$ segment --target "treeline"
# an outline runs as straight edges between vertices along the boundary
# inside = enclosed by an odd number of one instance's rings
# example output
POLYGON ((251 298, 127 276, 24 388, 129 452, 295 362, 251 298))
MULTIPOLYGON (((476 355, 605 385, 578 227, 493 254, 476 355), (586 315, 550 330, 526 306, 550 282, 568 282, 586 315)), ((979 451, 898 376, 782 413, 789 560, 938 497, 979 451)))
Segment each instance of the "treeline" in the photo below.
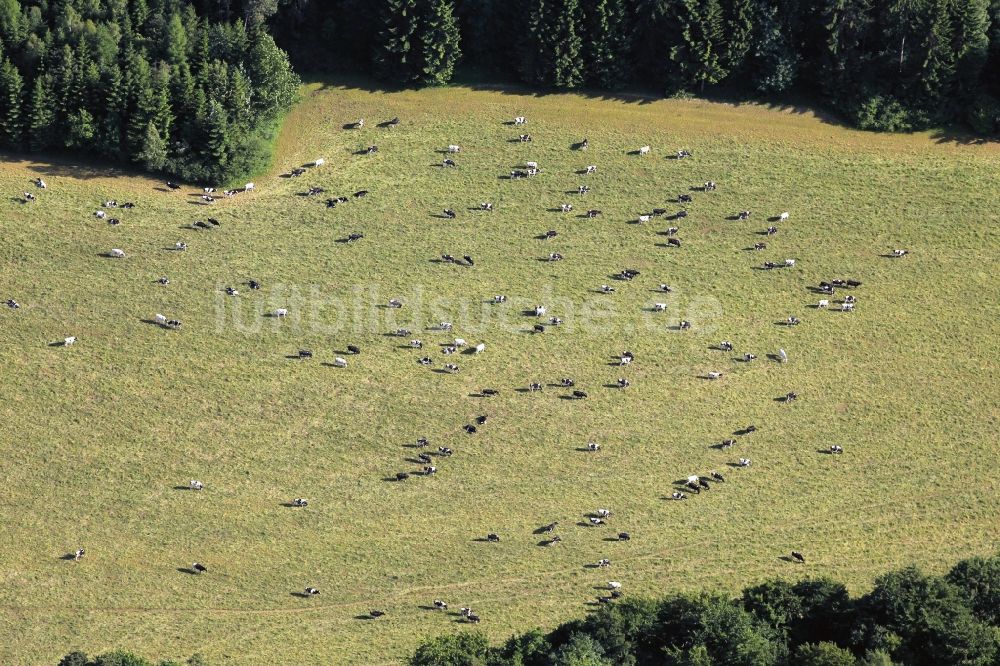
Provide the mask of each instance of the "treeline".
POLYGON ((477 69, 480 76, 550 88, 571 89, 581 87, 608 90, 632 87, 668 94, 702 93, 721 86, 730 94, 771 97, 791 91, 823 100, 860 128, 893 131, 923 128, 944 123, 965 122, 981 133, 1000 133, 1000 0, 592 0, 280 0, 198 0, 205 11, 225 18, 249 11, 267 14, 274 35, 302 71, 348 69, 400 84, 434 84, 449 81, 458 61, 477 69))
POLYGON ((153 662, 125 650, 117 650, 89 658, 85 652, 75 651, 66 655, 59 661, 58 666, 208 666, 207 662, 199 655, 195 655, 183 662, 169 660, 157 662, 153 662))
POLYGON ((16 150, 74 150, 130 163, 190 180, 219 184, 263 168, 269 159, 271 131, 296 97, 299 80, 292 71, 286 54, 277 46, 257 14, 225 22, 200 15, 188 0, 0 0, 0 147, 16 150))
POLYGON ((1000 556, 963 560, 944 577, 931 576, 911 567, 881 576, 870 593, 853 599, 842 584, 826 579, 797 582, 774 581, 748 588, 737 598, 708 594, 670 596, 659 600, 630 598, 604 605, 585 619, 567 622, 548 634, 536 630, 510 638, 505 644, 491 647, 485 635, 475 629, 426 641, 410 659, 411 666, 772 666, 997 666, 1000 662, 1000 556))

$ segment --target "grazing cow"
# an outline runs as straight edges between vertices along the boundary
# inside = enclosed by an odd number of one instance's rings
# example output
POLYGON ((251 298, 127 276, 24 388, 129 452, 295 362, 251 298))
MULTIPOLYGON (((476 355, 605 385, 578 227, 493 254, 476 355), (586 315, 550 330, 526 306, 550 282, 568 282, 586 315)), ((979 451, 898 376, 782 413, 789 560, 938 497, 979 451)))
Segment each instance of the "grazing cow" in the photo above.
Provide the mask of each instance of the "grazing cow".
POLYGON ((786 321, 786 324, 790 326, 798 325, 802 322, 801 321, 800 319, 794 316, 789 316, 786 321))
POLYGON ((845 295, 844 303, 848 303, 852 304, 856 303, 856 297, 852 295, 847 295, 846 297, 845 295))
POLYGON ((177 251, 185 251, 188 247, 187 243, 185 242, 176 242, 174 248, 177 251))
POLYGON ((548 230, 543 234, 545 239, 551 239, 557 236, 558 232, 554 230, 548 230))
POLYGON ((474 349, 474 353, 477 354, 483 353, 485 351, 486 347, 484 343, 478 343, 474 349))
POLYGON ((666 235, 671 236, 675 235, 679 230, 679 228, 677 227, 670 227, 665 231, 666 235))
POLYGON ((36 187, 37 187, 41 189, 45 189, 48 187, 47 186, 45 182, 42 178, 39 177, 34 180, 36 187))
POLYGON ((686 320, 682 320, 679 324, 679 330, 687 330, 691 329, 691 324, 690 322, 686 320))
POLYGON ((693 154, 689 151, 684 149, 677 151, 676 156, 677 159, 683 159, 691 156, 693 154))
POLYGON ((898 258, 900 258, 907 255, 908 254, 908 250, 904 249, 896 249, 894 250, 893 251, 893 257, 898 258))
POLYGON ((708 181, 703 184, 702 189, 707 192, 708 191, 714 191, 717 187, 715 181, 708 181))
POLYGON ((668 246, 677 247, 681 247, 681 242, 679 239, 675 238, 668 238, 667 241, 668 246))
POLYGON ((303 349, 298 350, 298 357, 301 359, 312 358, 313 354, 312 350, 303 349))
POLYGON ((605 522, 603 519, 595 517, 590 517, 588 520, 592 526, 597 526, 605 524, 605 522))
POLYGON ((436 599, 433 602, 434 607, 438 610, 448 610, 448 604, 442 600, 436 599))
POLYGON ((390 129, 394 128, 400 124, 400 120, 399 117, 394 117, 393 119, 389 120, 386 124, 390 129))
POLYGON ((787 212, 782 212, 778 217, 779 221, 783 221, 782 222, 786 221, 789 217, 789 213, 787 212))
POLYGON ((751 362, 757 359, 757 356, 751 353, 745 353, 743 357, 744 362, 751 362))
POLYGON ((681 194, 677 196, 677 203, 689 203, 693 202, 693 197, 689 194, 681 194))
POLYGON ((754 425, 749 425, 744 428, 744 433, 747 434, 753 433, 757 431, 757 427, 754 425))
POLYGON ((751 211, 747 210, 743 210, 745 211, 742 211, 737 214, 737 218, 740 220, 748 220, 751 214, 751 211))
POLYGON ((477 427, 471 424, 467 424, 462 428, 469 434, 475 434, 477 431, 477 427))
POLYGON ((418 358, 418 363, 422 365, 431 365, 433 362, 431 358, 427 357, 423 357, 419 359, 418 358))
POLYGON ((225 293, 228 295, 233 296, 237 296, 239 295, 239 291, 231 286, 227 286, 225 289, 225 293))
POLYGON ((843 452, 843 447, 838 445, 831 445, 830 449, 830 453, 833 454, 842 454, 843 452))
POLYGON ((204 488, 204 484, 198 480, 193 479, 189 481, 189 489, 199 491, 204 488))
POLYGON ((483 202, 479 204, 480 210, 487 211, 492 211, 493 209, 493 204, 489 202, 483 202))
POLYGON ((774 235, 778 233, 778 229, 777 227, 772 225, 773 226, 768 226, 766 230, 766 235, 771 236, 769 235, 774 235))
POLYGON ((611 596, 597 596, 597 599, 598 603, 612 603, 615 597, 611 596))
POLYGON ((77 340, 76 336, 70 336, 65 338, 62 345, 67 347, 75 344, 77 340))
POLYGON ((659 283, 659 290, 663 292, 669 293, 673 291, 671 286, 665 283, 661 283, 660 285, 659 283))
POLYGON ((645 223, 650 221, 651 217, 650 215, 639 215, 638 218, 638 223, 645 223))
POLYGON ((426 453, 421 453, 417 455, 417 460, 422 463, 426 464, 432 462, 432 459, 430 455, 426 453))
POLYGON ((522 134, 520 135, 519 136, 519 141, 522 142, 531 142, 533 137, 529 134, 522 134))
POLYGON ((582 185, 578 186, 578 194, 582 195, 586 194, 591 190, 590 186, 585 185, 582 185))
POLYGON ((461 147, 458 145, 451 144, 453 145, 448 145, 447 150, 448 153, 457 153, 461 152, 461 147))
POLYGON ((720 350, 729 352, 733 351, 733 345, 729 340, 725 340, 721 342, 720 341, 719 346, 720 350))
POLYGON ((114 248, 109 251, 108 256, 114 258, 125 258, 125 252, 120 249, 114 248))
POLYGON ((625 378, 619 378, 617 381, 618 388, 623 389, 630 387, 630 381, 625 378))
POLYGON ((104 219, 108 216, 106 212, 102 210, 97 210, 99 211, 95 211, 94 215, 99 219, 104 219))
POLYGON ((452 373, 459 372, 460 368, 456 364, 452 364, 448 363, 450 364, 445 364, 444 368, 450 373, 452 373))
POLYGON ((587 447, 588 451, 595 452, 600 450, 602 446, 598 443, 594 442, 588 442, 587 447))
POLYGON ((556 317, 550 317, 549 321, 550 325, 557 326, 561 325, 563 322, 562 318, 556 317))
POLYGON ((755 250, 765 250, 767 247, 766 243, 760 242, 755 242, 753 248, 755 250))
POLYGON ((313 587, 306 587, 304 593, 308 596, 314 596, 320 594, 320 589, 313 587))
POLYGON ((339 368, 343 368, 347 367, 347 362, 345 358, 339 357, 335 357, 333 364, 334 366, 339 368))
POLYGON ((608 589, 615 590, 621 589, 622 586, 620 582, 614 581, 609 581, 607 584, 608 589))
POLYGON ((566 213, 566 212, 570 212, 573 210, 573 206, 570 204, 565 203, 560 205, 560 211, 566 213))
POLYGON ((820 299, 817 304, 817 308, 827 308, 829 305, 829 300, 827 299, 820 299))
POLYGON ((387 306, 394 309, 402 308, 403 306, 402 302, 397 299, 389 299, 387 306))
POLYGON ((630 356, 626 356, 622 355, 619 360, 619 366, 626 366, 631 364, 634 358, 630 356))
POLYGON ((473 259, 470 255, 463 255, 464 260, 466 261, 469 266, 473 266, 476 264, 475 263, 473 259))
POLYGON ((409 336, 412 332, 408 329, 402 328, 395 330, 395 335, 398 337, 405 337, 409 336))
POLYGON ((287 308, 279 308, 274 311, 274 316, 280 318, 286 317, 288 314, 288 312, 287 308))
POLYGON ((455 338, 453 344, 456 348, 464 347, 467 344, 465 339, 461 338, 455 338))
POLYGON ((586 215, 587 218, 594 218, 602 214, 600 210, 592 209, 587 211, 585 215, 586 215))
POLYGON ((597 516, 605 518, 610 517, 613 513, 608 509, 604 508, 600 508, 594 511, 597 516))
POLYGON ((18 309, 20 308, 20 304, 16 301, 13 299, 8 299, 5 303, 9 308, 14 309, 18 309))
POLYGON ((717 471, 713 470, 710 472, 710 476, 717 481, 719 481, 724 482, 725 480, 724 476, 720 473, 717 471))
POLYGON ((714 380, 719 379, 723 377, 723 373, 722 372, 710 371, 707 375, 708 379, 714 380))
POLYGON ((485 396, 495 396, 499 394, 499 390, 490 388, 485 388, 481 390, 481 394, 485 396))
POLYGON ((572 397, 576 399, 584 399, 588 397, 587 393, 581 390, 574 390, 572 393, 572 397))
POLYGON ((609 559, 601 559, 597 561, 595 566, 598 568, 606 568, 610 566, 611 562, 609 559))
POLYGON ((179 329, 182 325, 181 321, 175 319, 171 319, 166 322, 166 327, 173 329, 179 329))
POLYGON ((494 295, 493 298, 493 302, 494 304, 498 304, 505 303, 507 299, 508 298, 504 295, 494 295))
POLYGON ((248 281, 248 285, 251 290, 260 290, 262 286, 260 282, 252 279, 248 281))
POLYGON ((546 329, 544 325, 540 324, 535 324, 533 327, 533 332, 536 333, 544 333, 546 329))
POLYGON ((211 203, 215 201, 215 197, 213 197, 209 195, 203 195, 202 194, 201 199, 207 203, 211 203))
POLYGON ((795 265, 795 259, 786 259, 784 262, 785 267, 794 267, 795 265))
POLYGON ((773 269, 778 268, 778 264, 774 262, 766 261, 768 262, 764 262, 763 267, 764 269, 769 270, 773 269))
POLYGON ((851 302, 843 302, 840 309, 844 312, 853 312, 855 304, 851 302))
POLYGON ((783 348, 779 348, 779 358, 781 363, 787 363, 788 359, 788 356, 786 352, 783 348))
POLYGON ((453 324, 449 322, 439 322, 438 327, 440 330, 449 331, 453 329, 453 324))
POLYGON ((537 170, 539 167, 538 163, 534 161, 529 161, 525 162, 525 164, 526 169, 533 169, 537 170))
POLYGON ((563 255, 560 253, 550 253, 549 258, 548 256, 548 261, 560 261, 564 259, 563 255))
POLYGON ((500 538, 498 534, 496 533, 489 533, 486 538, 488 542, 495 543, 500 542, 500 538))
POLYGON ((355 198, 362 198, 366 197, 369 193, 369 191, 367 190, 359 190, 361 191, 357 191, 351 195, 355 198))
POLYGON ((597 165, 587 165, 585 168, 585 173, 587 174, 591 174, 596 173, 597 169, 597 165))
POLYGON ((23 199, 27 202, 35 201, 37 199, 34 195, 29 192, 23 192, 22 195, 23 199))
POLYGON ((457 167, 457 163, 454 160, 450 159, 444 159, 442 163, 442 167, 447 168, 453 168, 457 167))
POLYGON ((383 616, 387 613, 385 611, 377 609, 373 609, 369 611, 369 615, 373 618, 378 618, 383 616))
POLYGON ((482 425, 486 423, 488 420, 488 416, 486 415, 481 415, 475 418, 475 420, 478 425, 482 425))
POLYGON ((400 472, 396 473, 395 477, 397 481, 405 481, 410 477, 409 473, 403 472, 400 472))
POLYGON ((294 498, 291 504, 295 507, 308 507, 308 500, 303 498, 294 498))
POLYGON ((606 284, 602 284, 599 290, 603 293, 615 293, 616 290, 612 287, 606 284))
POLYGON ((513 125, 518 126, 526 124, 526 117, 522 116, 518 116, 513 119, 513 125))
POLYGON ((630 540, 630 534, 627 532, 620 532, 617 536, 619 541, 626 541, 630 540))
POLYGON ((437 468, 434 466, 424 466, 422 469, 424 475, 427 476, 435 474, 437 472, 437 468))
POLYGON ((792 558, 793 558, 797 561, 804 564, 805 563, 805 559, 803 555, 799 552, 797 551, 792 551, 791 554, 792 558))
POLYGON ((678 491, 673 491, 671 497, 674 500, 684 500, 689 499, 687 495, 683 493, 678 491))
POLYGON ((722 449, 726 449, 730 448, 736 444, 736 439, 726 439, 721 442, 720 447, 722 449))
POLYGON ((207 572, 207 567, 197 562, 194 562, 191 567, 195 571, 199 574, 207 572))
POLYGON ((452 209, 444 209, 442 212, 445 217, 450 219, 454 219, 457 217, 456 212, 452 209))
POLYGON ((739 467, 750 467, 752 464, 751 460, 748 458, 740 458, 738 464, 739 467))
POLYGON ((654 311, 661 312, 666 310, 667 308, 667 304, 663 303, 655 303, 654 306, 654 311))
POLYGON ((73 557, 74 561, 80 561, 85 555, 85 548, 79 548, 74 552, 73 557))
POLYGON ((170 181, 166 181, 166 185, 169 189, 173 190, 177 190, 181 188, 182 187, 178 184, 170 181))
POLYGON ((647 155, 650 151, 650 146, 646 145, 645 146, 641 146, 638 150, 638 154, 641 155, 647 155))
POLYGON ((377 145, 376 144, 372 144, 366 148, 366 154, 371 155, 377 153, 379 149, 377 145))
POLYGON ((353 125, 356 129, 361 129, 364 127, 365 121, 362 117, 356 121, 353 125))

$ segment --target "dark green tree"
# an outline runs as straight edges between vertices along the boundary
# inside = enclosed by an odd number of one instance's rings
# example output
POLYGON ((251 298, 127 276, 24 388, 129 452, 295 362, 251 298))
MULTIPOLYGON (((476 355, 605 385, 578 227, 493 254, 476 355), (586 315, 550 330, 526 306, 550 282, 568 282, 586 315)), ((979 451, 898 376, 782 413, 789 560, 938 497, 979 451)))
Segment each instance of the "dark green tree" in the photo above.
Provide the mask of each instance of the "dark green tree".
POLYGON ((676 89, 704 89, 707 84, 715 84, 722 80, 727 73, 723 62, 725 54, 724 27, 722 10, 718 0, 677 0, 675 36, 669 52, 676 89))
POLYGON ((56 139, 55 113, 51 88, 52 83, 49 76, 39 76, 35 81, 30 100, 30 111, 28 129, 30 149, 34 151, 40 151, 53 146, 56 139))
POLYGON ((946 578, 965 598, 968 605, 979 620, 995 627, 1000 627, 1000 555, 987 558, 977 557, 962 561, 947 574, 946 578))
POLYGON ((411 666, 481 666, 486 664, 485 659, 489 643, 485 635, 478 631, 464 631, 454 634, 441 636, 421 645, 410 660, 411 666))
POLYGON ((629 59, 631 51, 631 29, 627 22, 626 9, 623 0, 589 0, 584 9, 585 31, 584 53, 588 71, 588 80, 599 87, 612 90, 622 87, 629 79, 629 59))
POLYGON ((4 58, 0 64, 0 144, 7 148, 17 149, 22 146, 24 129, 23 116, 24 95, 22 75, 8 58, 4 58))
POLYGON ((425 5, 419 24, 417 40, 420 50, 420 67, 417 80, 423 85, 442 85, 448 83, 452 78, 455 66, 461 55, 459 29, 455 18, 453 0, 423 0, 425 5))
POLYGON ((375 75, 384 80, 406 83, 414 81, 417 75, 418 57, 413 51, 416 43, 419 18, 417 0, 381 0, 380 29, 373 56, 373 64, 375 75))
POLYGON ((798 666, 856 666, 857 662, 852 652, 842 648, 833 643, 825 642, 823 643, 806 643, 798 646, 795 651, 793 661, 798 666))

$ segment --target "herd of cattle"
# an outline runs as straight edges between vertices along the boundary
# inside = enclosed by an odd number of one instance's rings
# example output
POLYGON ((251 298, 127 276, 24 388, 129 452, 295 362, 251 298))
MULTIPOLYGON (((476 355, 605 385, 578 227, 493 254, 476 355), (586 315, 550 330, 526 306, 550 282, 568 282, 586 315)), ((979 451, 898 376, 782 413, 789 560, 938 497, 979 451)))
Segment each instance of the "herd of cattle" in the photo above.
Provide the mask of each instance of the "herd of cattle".
MULTIPOLYGON (((421 464, 420 469, 395 472, 390 478, 404 483, 413 477, 434 475, 445 458, 454 455, 452 447, 440 446, 431 453, 428 438, 421 437, 406 446, 421 450, 413 460, 421 464)), ((718 185, 709 180, 672 199, 682 207, 672 212, 660 207, 638 215, 638 223, 645 223, 657 218, 680 221, 688 216, 687 205, 694 203, 695 194, 716 192, 718 185)), ((692 474, 677 482, 669 497, 681 502, 727 480, 723 473, 713 469, 704 474, 692 474)), ((816 302, 814 308, 829 308, 838 289, 852 290, 862 285, 855 279, 832 279, 820 283, 810 290, 827 297, 816 302)), ((463 338, 455 338, 440 345, 444 356, 464 352, 475 356, 487 350, 484 341, 470 346, 463 338)), ((544 303, 525 313, 534 319, 533 332, 544 333, 547 326, 560 326, 562 318, 550 316, 544 303)), ((108 216, 108 210, 134 208, 134 203, 108 200, 95 212, 95 216, 113 225, 121 224, 119 218, 108 216)), ((535 177, 543 172, 538 163, 529 161, 510 171, 510 180, 535 177)), ((611 509, 599 508, 583 516, 588 520, 579 524, 596 527, 607 524, 613 515, 611 509)), ((554 546, 563 540, 557 532, 558 521, 537 528, 534 533, 547 535, 541 545, 554 546)), ((555 386, 572 390, 566 397, 579 400, 588 398, 588 392, 576 386, 574 378, 562 377, 555 386)), ((736 437, 746 437, 758 430, 751 423, 714 446, 724 451, 737 443, 736 437)), ((604 585, 609 593, 597 597, 598 604, 612 602, 623 594, 621 582, 609 581, 604 585)), ((156 313, 152 321, 166 329, 180 329, 181 321, 156 313)), ((853 294, 845 294, 838 306, 844 313, 853 311, 858 300, 853 294)), ((222 225, 215 217, 192 223, 193 230, 208 230, 222 225)), ((768 270, 795 267, 795 260, 790 258, 780 262, 764 262, 761 268, 768 270)), ((464 427, 465 433, 474 434, 489 420, 485 413, 464 427)), ((458 615, 463 621, 477 623, 481 617, 470 607, 464 607, 458 615)), ((473 258, 467 255, 461 260, 445 253, 439 261, 474 266, 473 258)), ((669 237, 668 246, 681 247, 681 241, 675 237, 680 228, 671 225, 663 234, 669 237)), ((637 359, 631 351, 624 351, 615 358, 623 369, 637 359)), ((617 276, 620 281, 631 281, 641 277, 638 270, 626 268, 617 276)), ((503 537, 497 531, 475 539, 490 544, 502 543, 503 537)), ((227 197, 256 190, 253 183, 248 183, 241 189, 224 191, 227 197)), ((476 395, 487 398, 498 395, 502 389, 486 386, 476 395)), ((767 357, 778 363, 788 362, 788 356, 783 348, 767 357)), ((199 195, 206 204, 214 203, 214 188, 205 188, 199 195)), ((751 458, 739 458, 729 465, 736 469, 752 467, 751 458)), ((195 561, 187 571, 198 575, 209 571, 206 565, 195 561)), ((603 558, 586 566, 604 570, 611 566, 611 559, 603 558)), ((326 207, 333 208, 350 200, 344 196, 326 199, 326 207)), ((112 248, 105 256, 124 260, 128 255, 121 248, 112 248)), ((543 390, 543 383, 533 382, 516 389, 530 392, 543 390)), ((462 153, 461 145, 453 144, 440 151, 457 157, 462 153)), ((600 166, 592 163, 575 172, 581 175, 595 174, 600 166)), ((81 546, 65 557, 74 561, 82 560, 86 551, 81 546)), ((305 510, 310 502, 304 498, 294 498, 289 506, 305 510)), ((588 441, 584 450, 593 454, 600 454, 601 443, 588 441)), ((454 324, 442 321, 430 331, 451 332, 454 324)), ((77 343, 76 336, 71 335, 51 345, 71 346, 77 343)), ((728 219, 747 220, 752 216, 750 210, 741 210, 728 219)), ((736 348, 730 340, 722 340, 717 348, 731 353, 736 348)), ((590 145, 588 138, 572 145, 572 150, 587 151, 590 145)), ((201 492, 206 486, 201 480, 191 479, 188 488, 201 492)), ((449 362, 442 365, 443 372, 454 373, 461 371, 456 363, 449 362)), ((345 125, 345 129, 362 130, 366 122, 361 119, 345 125)), ((288 172, 287 177, 299 177, 307 173, 307 167, 299 167, 288 172)), ((307 586, 299 596, 314 596, 321 593, 317 587, 307 586)), ((629 153, 638 156, 650 155, 651 146, 643 146, 629 153)), ((423 366, 437 365, 430 356, 420 356, 416 362, 423 366)), ((623 391, 632 384, 626 377, 619 377, 615 385, 623 391)), ((432 608, 446 612, 448 604, 441 599, 434 599, 432 608)), ((521 127, 528 123, 525 117, 519 116, 505 124, 521 127)), ((771 222, 786 222, 791 214, 784 212, 769 218, 771 222)), ((378 125, 389 130, 400 125, 399 117, 378 125)), ((494 203, 482 201, 475 207, 483 211, 494 211, 494 203)), ((723 379, 723 371, 712 371, 703 376, 710 380, 723 379)), ((300 349, 295 356, 301 359, 313 358, 312 350, 300 349)), ((793 327, 801 322, 797 316, 790 314, 783 323, 793 327)), ((423 349, 423 340, 412 338, 408 345, 415 350, 423 349)), ((620 531, 615 540, 624 542, 633 539, 628 531, 620 531)), ((386 614, 386 609, 372 609, 366 617, 377 618, 386 614)), ((37 195, 24 191, 22 201, 27 204, 37 200, 37 195)), ((354 344, 346 346, 349 355, 361 355, 362 349, 354 344)), ((790 560, 805 563, 805 557, 799 551, 792 551, 790 560)), ((681 150, 673 154, 674 159, 691 158, 691 151, 681 150)), ((345 358, 337 356, 332 365, 341 368, 349 366, 345 358)), ((796 392, 790 391, 780 400, 790 403, 799 397, 796 392)), ((453 168, 459 166, 453 157, 443 160, 442 167, 453 168)), ((391 299, 386 306, 401 309, 405 305, 400 299, 391 299)), ((410 338, 412 332, 406 328, 394 331, 395 336, 410 338)), ((898 258, 908 255, 906 250, 896 249, 886 256, 898 258)), ((582 216, 593 219, 601 214, 601 210, 589 209, 582 216)), ((772 223, 763 233, 771 237, 779 232, 778 228, 772 223)), ((606 294, 615 293, 614 287, 604 284, 596 290, 606 294)), ((288 315, 288 308, 277 308, 271 316, 284 317, 288 315)), ((508 296, 500 294, 492 297, 494 304, 506 303, 508 296)), ((249 280, 246 285, 253 290, 262 289, 259 280, 249 280)), ((520 134, 516 140, 527 144, 532 141, 531 134, 520 134)), ((346 242, 355 242, 365 237, 356 232, 347 237, 346 242)), ((33 183, 39 191, 49 188, 39 177, 33 183)), ((13 297, 5 301, 10 309, 22 307, 13 297)), ((447 207, 441 215, 454 219, 458 213, 447 207)), ((756 361, 757 355, 745 351, 743 362, 756 361)), ((558 208, 563 212, 572 212, 573 204, 563 203, 558 208)), ((310 187, 307 195, 323 194, 323 188, 310 187)), ((828 450, 832 454, 843 454, 843 447, 835 445, 828 450)), ((659 292, 672 292, 671 285, 658 284, 659 292)), ((168 191, 182 189, 177 183, 167 181, 168 191)), ((576 191, 585 196, 591 188, 581 184, 576 191)), ((172 250, 187 250, 186 242, 177 242, 172 250)), ((359 151, 370 155, 378 151, 377 145, 359 151)), ((226 286, 227 295, 239 296, 238 289, 226 286)), ((691 322, 681 321, 678 330, 691 329, 691 322)), ((320 158, 308 166, 322 167, 327 160, 320 158)), ((548 260, 559 261, 564 257, 558 253, 551 253, 548 260)), ((368 190, 353 192, 353 198, 366 197, 368 190)), ((768 247, 763 242, 754 244, 754 250, 764 250, 768 247)), ((666 304, 656 303, 653 311, 666 310, 666 304)), ((156 281, 162 286, 170 283, 166 276, 156 281)), ((552 229, 544 237, 553 239, 558 233, 552 229)))

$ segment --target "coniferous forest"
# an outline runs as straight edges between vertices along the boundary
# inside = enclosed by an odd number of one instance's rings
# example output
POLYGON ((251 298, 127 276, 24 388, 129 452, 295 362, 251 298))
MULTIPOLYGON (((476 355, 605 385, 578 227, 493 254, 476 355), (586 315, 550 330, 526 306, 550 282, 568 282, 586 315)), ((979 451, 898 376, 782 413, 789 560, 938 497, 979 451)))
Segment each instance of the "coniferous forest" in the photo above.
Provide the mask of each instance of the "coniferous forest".
POLYGON ((450 82, 460 66, 478 81, 519 82, 543 89, 632 90, 668 95, 721 93, 729 97, 771 99, 794 93, 836 111, 844 121, 866 130, 906 131, 959 123, 982 135, 1000 135, 1000 0, 516 0, 0 0, 0 146, 16 151, 78 150, 192 180, 219 184, 264 168, 278 120, 295 99, 299 72, 364 74, 393 86, 441 85, 450 82))

